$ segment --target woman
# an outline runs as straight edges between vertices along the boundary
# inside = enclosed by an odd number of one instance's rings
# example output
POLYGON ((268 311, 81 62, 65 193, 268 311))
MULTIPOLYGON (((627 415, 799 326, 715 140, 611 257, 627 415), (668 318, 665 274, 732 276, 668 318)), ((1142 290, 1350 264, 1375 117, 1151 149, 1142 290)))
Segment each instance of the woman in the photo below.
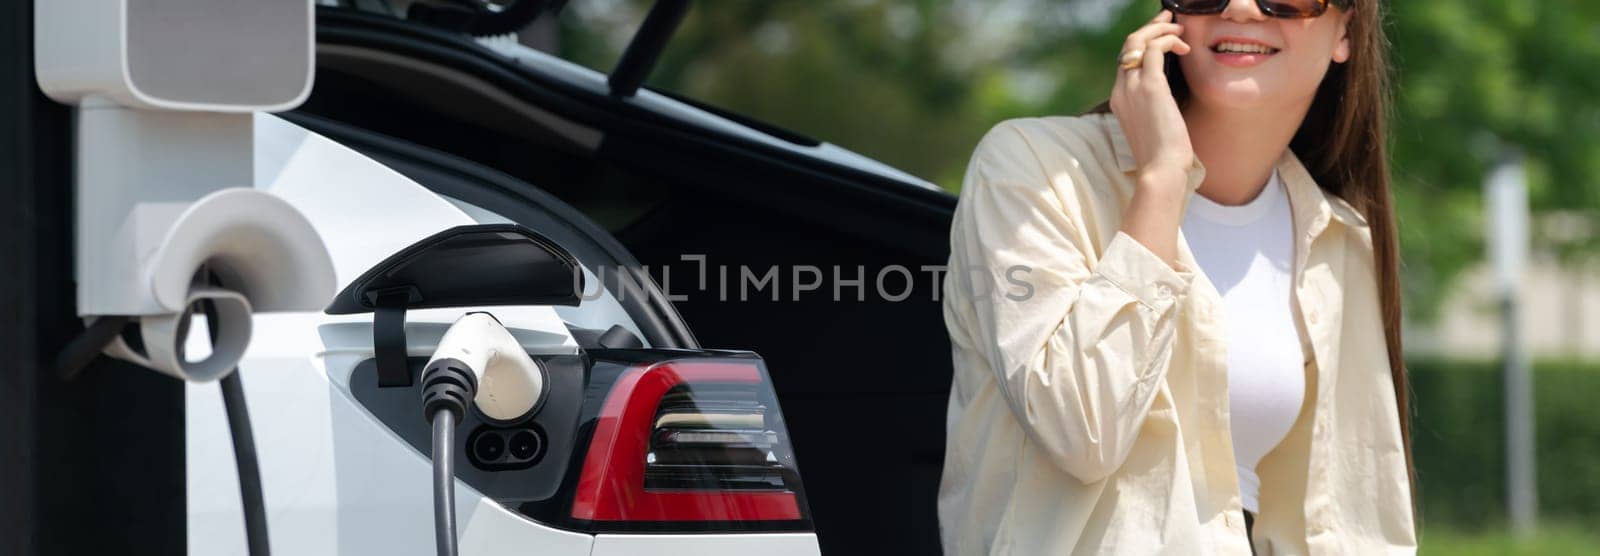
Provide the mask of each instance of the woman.
POLYGON ((956 368, 939 505, 943 544, 948 554, 1387 554, 1415 552, 1405 375, 1400 356, 1396 239, 1384 149, 1387 72, 1378 0, 1163 0, 1167 10, 1128 36, 1110 100, 1086 115, 1007 120, 985 134, 970 162, 954 223, 944 306, 956 368))

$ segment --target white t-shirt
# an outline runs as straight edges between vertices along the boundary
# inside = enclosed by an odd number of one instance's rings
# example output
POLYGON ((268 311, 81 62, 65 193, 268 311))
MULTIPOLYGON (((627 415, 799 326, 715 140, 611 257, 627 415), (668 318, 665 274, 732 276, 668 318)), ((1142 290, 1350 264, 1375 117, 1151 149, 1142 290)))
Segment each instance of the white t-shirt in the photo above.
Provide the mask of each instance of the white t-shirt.
POLYGON ((1243 508, 1257 513, 1260 482, 1255 467, 1289 432, 1302 406, 1305 390, 1304 370, 1305 358, 1292 311, 1293 226, 1289 199, 1276 170, 1259 196, 1241 205, 1221 205, 1195 193, 1190 199, 1181 224, 1185 237, 1203 273, 1222 295, 1227 349, 1230 424, 1243 508))

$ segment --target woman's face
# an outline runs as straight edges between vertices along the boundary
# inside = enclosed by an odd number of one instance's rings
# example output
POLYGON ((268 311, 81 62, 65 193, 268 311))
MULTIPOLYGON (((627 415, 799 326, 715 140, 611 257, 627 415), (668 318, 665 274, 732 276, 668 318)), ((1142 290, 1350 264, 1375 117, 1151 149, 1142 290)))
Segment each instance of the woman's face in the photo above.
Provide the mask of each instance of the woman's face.
POLYGON ((1309 105, 1331 63, 1343 63, 1351 56, 1347 32, 1350 12, 1331 6, 1321 17, 1302 19, 1273 18, 1261 13, 1254 0, 1231 0, 1222 13, 1210 15, 1178 15, 1176 21, 1184 26, 1181 37, 1192 49, 1190 54, 1179 57, 1182 70, 1195 101, 1208 106, 1242 109, 1264 107, 1309 105), (1237 50, 1229 43, 1244 43, 1249 48, 1268 47, 1268 53, 1236 53, 1217 50, 1237 50))

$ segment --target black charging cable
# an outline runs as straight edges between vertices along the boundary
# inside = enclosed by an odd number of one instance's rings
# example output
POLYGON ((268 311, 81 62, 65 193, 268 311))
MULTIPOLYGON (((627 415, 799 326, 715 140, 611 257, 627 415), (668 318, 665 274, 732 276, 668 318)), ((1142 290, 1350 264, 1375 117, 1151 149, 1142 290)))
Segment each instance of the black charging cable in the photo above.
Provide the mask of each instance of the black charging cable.
MULTIPOLYGON (((239 370, 236 366, 219 381, 231 437, 245 522, 248 551, 249 556, 268 556, 270 552, 264 498, 258 461, 249 414, 239 370)), ((215 304, 209 300, 202 300, 202 309, 207 319, 207 329, 214 348, 219 332, 219 322, 215 304)))
POLYGON ((112 316, 99 316, 92 322, 77 336, 68 342, 56 359, 56 372, 63 381, 71 381, 85 368, 93 362, 122 331, 126 324, 133 320, 127 316, 114 315, 112 316))
POLYGON ((477 385, 475 379, 465 363, 455 359, 446 358, 432 362, 422 373, 422 398, 424 415, 432 425, 432 448, 436 552, 441 556, 456 556, 458 549, 454 501, 454 470, 453 463, 456 425, 463 419, 468 404, 475 396, 477 385))
MULTIPOLYGON (((226 416, 231 435, 245 521, 248 554, 252 556, 269 556, 270 552, 263 493, 256 450, 241 378, 235 367, 220 382, 226 416)), ((126 326, 136 320, 127 316, 99 316, 64 347, 56 359, 56 372, 63 381, 73 380, 121 334, 126 326)), ((207 327, 214 348, 218 335, 218 320, 214 302, 203 300, 200 308, 207 318, 207 327)), ((207 272, 208 283, 216 284, 216 279, 207 272)))

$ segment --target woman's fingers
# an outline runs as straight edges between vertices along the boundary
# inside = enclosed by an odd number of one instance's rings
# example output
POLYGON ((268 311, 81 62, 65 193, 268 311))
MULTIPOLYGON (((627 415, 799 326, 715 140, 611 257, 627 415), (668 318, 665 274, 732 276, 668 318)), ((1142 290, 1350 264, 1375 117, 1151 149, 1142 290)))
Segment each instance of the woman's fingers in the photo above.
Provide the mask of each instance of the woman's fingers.
POLYGON ((1170 10, 1162 9, 1147 23, 1129 35, 1125 41, 1124 49, 1137 48, 1141 46, 1146 42, 1165 32, 1174 32, 1181 26, 1173 21, 1174 16, 1170 10))
POLYGON ((1171 34, 1179 34, 1182 30, 1181 24, 1173 23, 1154 23, 1141 28, 1131 33, 1125 41, 1123 51, 1125 52, 1141 48, 1150 41, 1160 36, 1171 34))
POLYGON ((1182 55, 1188 54, 1191 50, 1190 46, 1176 35, 1164 35, 1154 39, 1146 44, 1144 51, 1143 67, 1136 71, 1143 72, 1142 78, 1164 79, 1165 70, 1164 65, 1164 54, 1169 51, 1182 55))
POLYGON ((1119 105, 1126 104, 1126 96, 1129 91, 1139 90, 1141 83, 1152 76, 1164 80, 1163 69, 1161 61, 1165 52, 1172 50, 1185 55, 1189 50, 1189 46, 1178 38, 1182 31, 1182 25, 1171 22, 1173 15, 1169 10, 1163 9, 1147 24, 1130 34, 1124 42, 1123 54, 1137 50, 1143 50, 1142 68, 1126 69, 1118 68, 1118 75, 1115 80, 1111 97, 1114 113, 1119 105), (1154 63, 1154 72, 1149 74, 1150 68, 1154 63))

